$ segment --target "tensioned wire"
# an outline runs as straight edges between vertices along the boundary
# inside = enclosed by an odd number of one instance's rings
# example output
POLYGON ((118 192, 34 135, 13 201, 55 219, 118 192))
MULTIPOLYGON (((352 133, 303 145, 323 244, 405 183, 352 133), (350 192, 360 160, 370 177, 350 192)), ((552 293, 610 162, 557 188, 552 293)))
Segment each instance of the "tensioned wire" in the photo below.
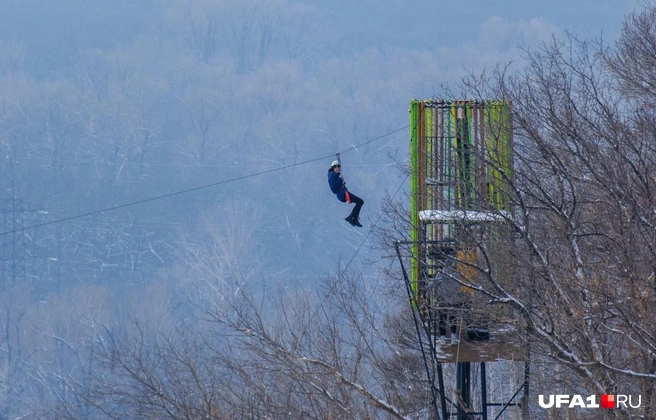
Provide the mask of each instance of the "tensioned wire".
MULTIPOLYGON (((383 215, 382 211, 377 219, 369 230, 365 238, 360 244, 356 250, 354 254, 344 268, 339 274, 340 278, 344 274, 354 259, 368 239, 371 234, 381 219, 383 215)), ((410 174, 407 174, 401 183, 392 197, 391 200, 394 200, 398 194, 408 178, 410 174)))
MULTIPOLYGON (((331 158, 335 156, 335 153, 331 154, 275 168, 229 179, 208 184, 190 188, 145 199, 134 201, 97 210, 58 219, 17 229, 1 232, 0 236, 64 222, 129 207, 189 193, 222 185, 266 174, 331 158)), ((409 124, 373 138, 357 145, 353 145, 336 153, 346 153, 353 150, 373 142, 377 141, 408 128, 409 124)))
MULTIPOLYGON (((348 268, 355 258, 383 216, 383 213, 381 213, 368 232, 364 240, 360 244, 351 258, 343 270, 339 271, 336 279, 325 294, 324 298, 321 302, 315 309, 309 319, 308 323, 310 323, 323 307, 333 291, 338 284, 348 268)), ((396 197, 411 174, 407 174, 392 197, 392 201, 396 197)), ((395 132, 411 127, 413 124, 409 124, 399 129, 395 130, 395 132)), ((420 119, 414 123, 413 131, 418 126, 420 119)), ((354 146, 346 150, 351 150, 357 146, 354 146)))
MULTIPOLYGON (((332 152, 331 154, 280 167, 254 173, 208 184, 182 190, 145 199, 134 201, 122 204, 58 219, 13 230, 2 232, 0 236, 36 228, 60 223, 138 205, 180 195, 218 186, 266 174, 331 158, 335 156, 332 152)), ((336 153, 346 153, 394 134, 409 128, 412 124, 408 124, 361 143, 342 150, 336 153)), ((382 217, 381 213, 343 270, 338 274, 341 278, 360 251, 382 217)), ((394 194, 392 200, 396 197, 410 175, 406 175, 394 194)), ((326 297, 316 309, 311 318, 314 317, 325 303, 331 291, 329 291, 326 297)), ((335 282, 331 288, 334 288, 338 282, 335 282)))

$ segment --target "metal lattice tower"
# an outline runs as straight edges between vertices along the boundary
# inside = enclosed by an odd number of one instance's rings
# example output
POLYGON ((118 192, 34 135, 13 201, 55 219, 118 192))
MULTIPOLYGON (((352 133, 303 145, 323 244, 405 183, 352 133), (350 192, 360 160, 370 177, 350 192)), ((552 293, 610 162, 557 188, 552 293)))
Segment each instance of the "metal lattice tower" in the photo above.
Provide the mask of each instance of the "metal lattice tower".
POLYGON ((400 260, 412 306, 423 328, 418 334, 428 338, 427 342, 420 337, 423 353, 431 355, 426 374, 435 390, 434 409, 435 417, 465 419, 508 418, 510 410, 519 416, 519 399, 528 393, 528 366, 526 350, 502 337, 495 329, 495 323, 504 319, 505 313, 496 318, 479 308, 483 305, 473 291, 482 281, 479 268, 479 247, 491 248, 492 241, 501 231, 512 210, 506 187, 513 179, 513 160, 512 119, 510 104, 504 101, 440 100, 412 100, 410 109, 411 129, 411 149, 410 240, 397 242, 397 254, 400 260), (447 324, 458 335, 450 345, 442 345, 447 324), (409 276, 405 270, 403 260, 410 261, 409 276), (408 245, 403 256, 399 245, 408 245), (452 288, 444 287, 450 281, 452 288))

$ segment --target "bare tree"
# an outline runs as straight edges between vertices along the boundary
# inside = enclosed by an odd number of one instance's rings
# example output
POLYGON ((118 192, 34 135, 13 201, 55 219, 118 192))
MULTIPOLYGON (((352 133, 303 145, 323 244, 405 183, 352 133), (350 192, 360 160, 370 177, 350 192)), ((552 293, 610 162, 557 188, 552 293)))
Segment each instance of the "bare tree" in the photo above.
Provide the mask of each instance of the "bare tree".
POLYGON ((652 418, 656 372, 656 322, 650 314, 656 310, 656 237, 654 233, 656 194, 656 115, 654 111, 656 44, 655 11, 653 7, 628 17, 620 40, 613 49, 600 42, 584 42, 571 37, 564 41, 555 39, 538 52, 527 53, 525 69, 512 75, 507 68, 498 68, 486 89, 480 90, 483 79, 466 81, 465 88, 484 97, 498 97, 512 102, 515 137, 515 173, 506 173, 507 193, 514 205, 514 215, 506 220, 513 234, 502 239, 505 252, 490 252, 486 247, 479 247, 478 270, 485 280, 476 290, 491 301, 502 302, 512 306, 530 334, 534 354, 543 356, 565 369, 572 378, 569 390, 582 386, 592 393, 622 393, 642 396, 642 406, 630 414, 652 418))
MULTIPOLYGON (((378 285, 367 285, 359 275, 326 278, 319 286, 320 293, 310 293, 295 280, 254 293, 244 286, 231 296, 222 296, 211 309, 202 304, 201 311, 177 324, 150 329, 138 322, 124 333, 107 332, 96 352, 96 361, 102 368, 89 373, 94 383, 88 388, 80 386, 76 389, 87 405, 94 407, 89 413, 94 418, 123 418, 127 417, 185 419, 205 418, 212 419, 235 418, 257 419, 286 417, 299 418, 385 418, 407 419, 426 416, 430 401, 426 382, 416 372, 421 369, 414 337, 408 330, 410 323, 401 319, 409 314, 385 299, 379 299, 378 285)), ((82 413, 62 405, 58 409, 72 418, 83 418, 82 413)))
POLYGON ((312 418, 351 417, 410 418, 412 411, 405 402, 404 381, 395 382, 389 372, 394 370, 390 361, 393 357, 393 335, 384 322, 390 308, 380 307, 381 301, 371 295, 373 290, 358 277, 342 276, 330 279, 322 285, 323 291, 316 297, 292 284, 267 298, 245 295, 225 311, 215 312, 212 317, 217 322, 245 335, 238 345, 263 378, 265 384, 277 384, 274 388, 263 387, 259 396, 267 413, 271 415, 293 412, 312 418), (278 400, 281 405, 278 412, 275 405, 264 403, 278 400), (280 398, 289 392, 284 402, 280 398))

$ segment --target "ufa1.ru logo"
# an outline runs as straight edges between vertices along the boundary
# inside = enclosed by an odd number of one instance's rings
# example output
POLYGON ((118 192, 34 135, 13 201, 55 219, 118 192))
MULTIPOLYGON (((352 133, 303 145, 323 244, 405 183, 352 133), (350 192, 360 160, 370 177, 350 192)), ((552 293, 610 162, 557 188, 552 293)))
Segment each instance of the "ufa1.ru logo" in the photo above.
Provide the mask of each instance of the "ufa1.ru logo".
POLYGON ((600 400, 601 404, 597 403, 597 395, 591 395, 585 398, 581 395, 549 395, 547 400, 544 395, 539 395, 539 406, 546 409, 554 407, 559 408, 565 407, 572 408, 603 408, 607 409, 620 408, 639 408, 641 404, 641 395, 637 396, 637 402, 635 396, 618 394, 617 395, 609 394, 602 394, 600 400))

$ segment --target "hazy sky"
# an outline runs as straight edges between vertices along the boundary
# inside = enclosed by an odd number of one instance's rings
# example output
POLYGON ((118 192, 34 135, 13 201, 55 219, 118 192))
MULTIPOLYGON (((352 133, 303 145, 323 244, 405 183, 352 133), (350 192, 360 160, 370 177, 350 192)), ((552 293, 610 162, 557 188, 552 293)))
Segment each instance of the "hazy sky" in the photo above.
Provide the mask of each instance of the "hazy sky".
POLYGON ((441 60, 453 63, 455 67, 470 69, 490 65, 500 60, 510 59, 520 53, 518 46, 533 49, 550 38, 552 34, 563 35, 565 30, 583 38, 591 38, 603 34, 604 40, 613 40, 619 35, 623 18, 625 14, 640 7, 638 0, 559 0, 540 2, 512 0, 456 2, 443 0, 426 0, 407 2, 396 0, 370 0, 355 2, 348 0, 304 0, 323 11, 325 17, 324 26, 329 33, 331 27, 349 28, 326 38, 334 42, 335 50, 344 52, 351 48, 362 49, 392 47, 407 48, 411 47, 439 54, 441 60))
POLYGON ((481 41, 500 45, 532 40, 546 36, 552 32, 567 29, 584 36, 594 36, 602 30, 610 36, 615 36, 620 28, 623 15, 638 6, 638 0, 556 0, 545 2, 536 2, 521 0, 508 0, 457 2, 442 0, 423 0, 411 2, 411 6, 399 0, 360 1, 338 0, 328 2, 324 0, 304 0, 327 12, 326 18, 330 24, 349 22, 350 29, 341 33, 341 39, 352 41, 357 38, 372 46, 384 43, 405 45, 410 42, 423 47, 456 47, 466 42, 481 41), (372 37, 380 34, 382 27, 386 33, 384 39, 372 37), (363 21, 363 16, 369 17, 363 21))

